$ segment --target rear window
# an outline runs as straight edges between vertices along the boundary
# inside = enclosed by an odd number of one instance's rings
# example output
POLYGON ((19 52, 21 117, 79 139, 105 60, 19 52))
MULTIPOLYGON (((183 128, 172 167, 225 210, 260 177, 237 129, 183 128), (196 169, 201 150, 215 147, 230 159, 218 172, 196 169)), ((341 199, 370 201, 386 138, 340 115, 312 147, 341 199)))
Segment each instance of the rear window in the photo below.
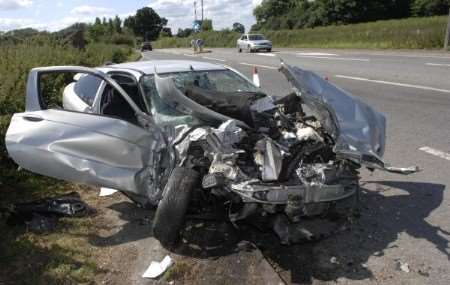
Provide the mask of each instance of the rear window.
POLYGON ((253 41, 256 40, 265 40, 265 37, 262 35, 251 35, 250 34, 249 39, 253 41))

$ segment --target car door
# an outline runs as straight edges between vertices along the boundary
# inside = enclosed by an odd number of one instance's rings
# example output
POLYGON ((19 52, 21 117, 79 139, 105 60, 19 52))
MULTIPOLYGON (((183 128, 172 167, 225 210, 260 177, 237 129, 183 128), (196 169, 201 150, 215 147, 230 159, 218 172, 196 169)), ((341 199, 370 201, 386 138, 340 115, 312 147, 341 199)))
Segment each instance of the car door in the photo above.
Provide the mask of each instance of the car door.
POLYGON ((247 48, 248 42, 248 37, 246 34, 243 38, 242 44, 241 48, 247 48))
POLYGON ((25 112, 14 114, 7 132, 5 140, 7 149, 10 156, 17 164, 23 168, 36 173, 64 180, 117 189, 145 196, 158 187, 157 183, 156 172, 165 145, 161 134, 151 122, 151 118, 142 112, 119 85, 107 75, 100 71, 94 69, 79 67, 53 67, 33 69, 28 76, 25 112), (41 96, 40 79, 44 74, 59 72, 84 73, 98 77, 105 81, 121 95, 125 101, 135 112, 139 124, 134 124, 116 117, 47 107, 41 96))
POLYGON ((238 48, 241 49, 242 49, 244 41, 245 35, 243 35, 238 41, 238 48))

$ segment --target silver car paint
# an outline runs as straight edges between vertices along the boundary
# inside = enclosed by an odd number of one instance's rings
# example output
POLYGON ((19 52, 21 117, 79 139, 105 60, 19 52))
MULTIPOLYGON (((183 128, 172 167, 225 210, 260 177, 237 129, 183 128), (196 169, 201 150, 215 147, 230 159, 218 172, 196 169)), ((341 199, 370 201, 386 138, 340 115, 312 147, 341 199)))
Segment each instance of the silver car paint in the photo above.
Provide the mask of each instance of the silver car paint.
POLYGON ((9 154, 18 165, 33 172, 61 179, 133 192, 151 198, 160 194, 161 162, 168 152, 164 151, 166 144, 159 129, 151 123, 147 115, 142 113, 121 87, 107 75, 98 70, 87 68, 65 66, 33 69, 29 75, 26 98, 26 112, 14 114, 7 132, 5 142, 9 154), (86 73, 98 76, 115 88, 130 104, 142 122, 142 127, 117 119, 106 116, 52 109, 42 110, 38 92, 38 84, 39 76, 46 72, 63 72, 86 73))
POLYGON ((384 116, 365 103, 312 72, 308 71, 282 63, 280 71, 283 73, 295 88, 306 105, 313 110, 327 132, 332 136, 336 143, 334 147, 335 154, 344 158, 356 161, 355 162, 372 166, 377 163, 381 167, 385 167, 381 159, 384 153, 385 145, 385 138, 386 120, 384 116))
MULTIPOLYGON (((151 118, 140 110, 119 85, 101 70, 81 67, 64 66, 33 69, 30 73, 27 84, 26 105, 26 112, 14 115, 6 136, 6 145, 9 155, 22 167, 34 172, 66 180, 107 187, 133 192, 157 200, 161 193, 161 183, 164 179, 160 163, 164 160, 168 152, 166 141, 158 127, 153 124, 151 118), (141 123, 142 128, 117 119, 104 116, 60 110, 42 110, 38 92, 39 74, 47 72, 68 72, 93 74, 103 79, 120 93, 135 111, 141 123)), ((339 155, 359 162, 372 163, 364 160, 364 156, 371 156, 381 161, 385 143, 385 117, 369 106, 311 72, 283 64, 281 70, 293 84, 307 105, 316 110, 323 125, 336 141, 335 151, 339 155)), ((160 96, 168 98, 185 98, 174 85, 172 79, 155 76, 160 96)), ((225 123, 229 118, 208 109, 199 111, 197 105, 188 105, 191 109, 186 111, 214 117, 225 123)), ((218 69, 215 64, 203 68, 218 69)), ((238 122, 239 126, 246 127, 244 123, 238 122)), ((140 63, 132 68, 142 67, 140 63)), ((126 64, 121 67, 126 69, 126 64)))
POLYGON ((237 47, 240 49, 247 49, 249 50, 254 48, 257 49, 263 49, 272 48, 272 42, 266 39, 264 40, 250 40, 249 37, 253 34, 243 34, 237 41, 237 47), (247 39, 243 39, 244 36, 247 36, 247 39))

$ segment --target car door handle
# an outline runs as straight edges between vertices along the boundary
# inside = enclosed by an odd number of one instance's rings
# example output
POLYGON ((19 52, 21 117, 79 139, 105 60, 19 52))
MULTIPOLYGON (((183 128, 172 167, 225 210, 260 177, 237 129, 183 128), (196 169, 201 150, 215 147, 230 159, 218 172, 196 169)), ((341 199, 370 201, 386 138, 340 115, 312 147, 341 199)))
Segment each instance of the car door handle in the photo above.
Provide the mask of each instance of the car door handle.
POLYGON ((36 122, 43 121, 43 118, 39 116, 23 116, 23 119, 31 122, 36 122))

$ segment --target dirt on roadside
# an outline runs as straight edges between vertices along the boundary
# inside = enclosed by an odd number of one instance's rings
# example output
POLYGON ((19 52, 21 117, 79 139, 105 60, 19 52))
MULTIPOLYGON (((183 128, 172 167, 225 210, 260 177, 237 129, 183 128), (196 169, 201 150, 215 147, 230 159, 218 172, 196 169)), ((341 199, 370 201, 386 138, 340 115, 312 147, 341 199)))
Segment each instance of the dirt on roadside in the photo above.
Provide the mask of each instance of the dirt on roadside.
POLYGON ((252 227, 241 227, 237 229, 225 221, 204 221, 196 219, 187 220, 180 243, 170 252, 162 247, 152 236, 151 227, 154 211, 140 208, 119 192, 107 197, 98 197, 98 189, 82 186, 70 186, 66 191, 77 191, 81 197, 96 212, 86 217, 61 219, 55 231, 41 234, 29 232, 22 226, 6 226, 4 217, 0 217, 3 238, 0 242, 0 284, 214 284, 408 284, 438 284, 448 272, 448 268, 420 257, 408 255, 398 242, 401 237, 408 245, 412 239, 404 233, 416 238, 424 238, 441 247, 447 241, 438 235, 439 229, 430 226, 424 218, 441 203, 443 189, 441 185, 386 181, 365 183, 361 199, 361 215, 333 236, 321 241, 285 246, 280 245, 278 238, 270 232, 262 232, 252 227), (141 275, 152 261, 161 261, 168 253, 175 263, 163 276, 156 280, 143 279, 141 275))

